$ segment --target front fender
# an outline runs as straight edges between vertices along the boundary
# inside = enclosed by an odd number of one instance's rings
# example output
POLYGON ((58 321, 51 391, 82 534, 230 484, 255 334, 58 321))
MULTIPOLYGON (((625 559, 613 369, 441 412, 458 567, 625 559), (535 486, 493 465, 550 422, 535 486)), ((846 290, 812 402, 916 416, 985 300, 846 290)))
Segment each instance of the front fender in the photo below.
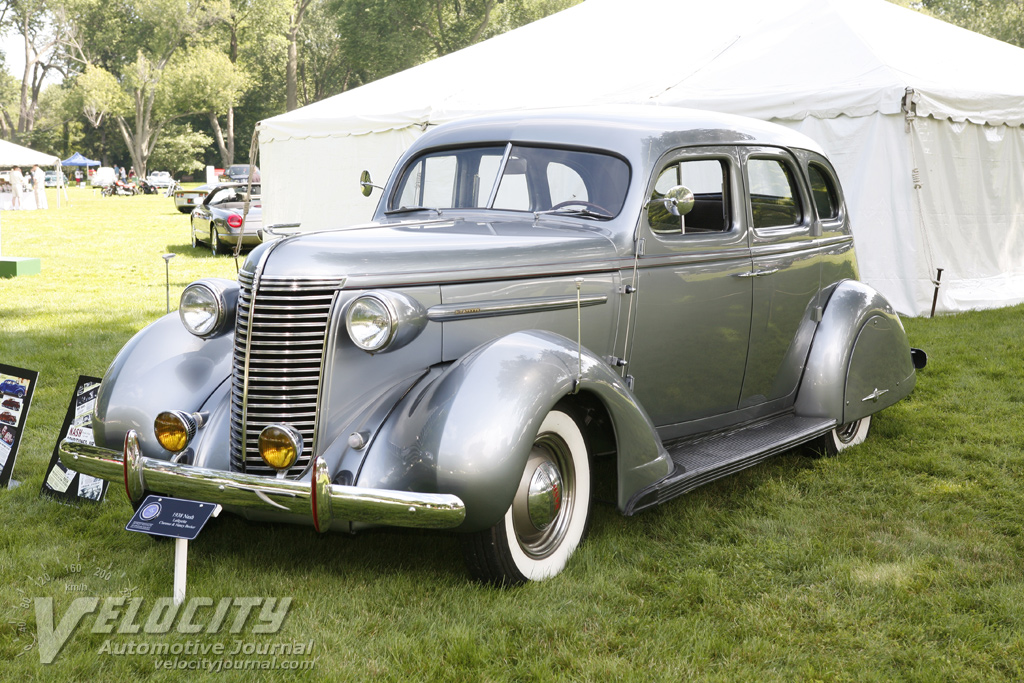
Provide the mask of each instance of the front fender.
POLYGON ((105 373, 99 389, 93 421, 95 444, 120 450, 128 430, 137 430, 143 454, 148 457, 166 459, 170 456, 157 442, 153 430, 154 418, 159 412, 170 409, 196 412, 230 375, 233 338, 231 333, 205 340, 194 336, 184 328, 177 313, 171 313, 144 328, 123 347, 105 373))
POLYGON ((797 416, 835 418, 840 424, 863 418, 895 403, 908 395, 915 385, 916 377, 909 344, 900 319, 886 299, 871 287, 858 281, 848 280, 840 283, 830 297, 816 332, 795 405, 797 416))
POLYGON ((454 494, 465 501, 466 519, 459 530, 470 531, 488 528, 500 520, 510 505, 542 421, 559 400, 575 391, 592 392, 605 404, 614 425, 619 455, 619 504, 636 491, 666 476, 672 467, 650 420, 619 377, 602 359, 587 350, 578 351, 577 343, 554 333, 536 330, 517 332, 481 345, 451 365, 431 382, 408 393, 372 444, 357 479, 357 486, 454 494))

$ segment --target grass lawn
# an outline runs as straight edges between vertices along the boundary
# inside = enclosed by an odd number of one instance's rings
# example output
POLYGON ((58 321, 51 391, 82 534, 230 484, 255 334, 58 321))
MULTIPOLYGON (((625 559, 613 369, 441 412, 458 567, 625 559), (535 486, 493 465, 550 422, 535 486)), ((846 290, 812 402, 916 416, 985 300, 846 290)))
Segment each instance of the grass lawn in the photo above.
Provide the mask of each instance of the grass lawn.
MULTIPOLYGON (((157 666, 175 655, 116 654, 115 648, 225 647, 225 656, 180 654, 179 663, 226 659, 312 669, 263 671, 261 677, 292 680, 475 681, 806 681, 987 681, 1024 679, 1024 456, 1022 307, 905 321, 912 344, 926 349, 931 359, 912 397, 876 416, 868 442, 837 458, 814 459, 795 451, 630 519, 607 506, 596 507, 590 537, 562 575, 548 582, 506 591, 469 583, 456 539, 442 534, 384 531, 348 538, 294 527, 251 524, 229 516, 214 520, 190 547, 189 597, 292 597, 287 617, 277 634, 254 633, 250 619, 235 635, 226 627, 196 634, 173 631, 153 633, 116 633, 127 623, 116 617, 108 634, 97 614, 86 615, 51 665, 40 664, 36 606, 52 598, 55 629, 76 598, 142 597, 139 625, 171 590, 174 546, 123 530, 132 510, 116 484, 101 505, 73 508, 37 496, 77 375, 100 375, 130 335, 165 312, 165 253, 175 253, 170 265, 172 309, 185 285, 202 276, 234 277, 234 260, 189 247, 188 220, 165 196, 101 198, 88 190, 70 190, 71 207, 0 215, 3 256, 41 256, 43 274, 0 281, 0 362, 41 372, 15 474, 22 486, 0 492, 0 680, 90 681, 179 680, 185 675, 225 681, 253 679, 252 671, 170 671, 157 666), (231 650, 313 640, 312 654, 274 657, 231 650)), ((214 608, 203 604, 193 623, 209 624, 214 608)))

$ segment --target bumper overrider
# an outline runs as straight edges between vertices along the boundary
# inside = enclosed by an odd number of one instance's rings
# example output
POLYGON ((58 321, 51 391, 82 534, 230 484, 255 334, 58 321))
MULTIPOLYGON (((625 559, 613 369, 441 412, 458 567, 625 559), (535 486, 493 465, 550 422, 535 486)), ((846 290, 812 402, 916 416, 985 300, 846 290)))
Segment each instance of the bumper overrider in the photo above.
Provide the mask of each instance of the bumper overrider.
POLYGON ((465 505, 457 496, 355 487, 331 484, 327 463, 320 456, 314 460, 312 481, 307 482, 210 469, 145 457, 141 452, 137 433, 133 430, 127 433, 123 453, 104 448, 65 441, 59 446, 62 463, 75 471, 114 482, 123 482, 129 500, 134 504, 140 503, 146 495, 152 493, 223 505, 228 508, 266 513, 291 514, 309 518, 317 531, 324 532, 330 529, 333 520, 415 528, 451 528, 459 526, 465 518, 465 505))

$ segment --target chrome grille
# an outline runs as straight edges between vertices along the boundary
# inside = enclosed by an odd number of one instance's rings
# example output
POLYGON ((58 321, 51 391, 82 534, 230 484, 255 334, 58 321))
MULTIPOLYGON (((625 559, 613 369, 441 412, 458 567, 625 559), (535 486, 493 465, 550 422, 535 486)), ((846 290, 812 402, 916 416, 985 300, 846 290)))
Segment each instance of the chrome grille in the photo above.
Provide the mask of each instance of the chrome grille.
POLYGON ((261 277, 254 291, 254 275, 242 272, 239 276, 239 292, 232 368, 230 445, 233 468, 250 474, 275 475, 277 471, 263 463, 258 452, 258 435, 264 427, 273 423, 288 423, 303 435, 304 452, 286 475, 297 476, 307 468, 313 453, 318 393, 323 356, 332 303, 337 290, 343 283, 343 279, 261 277))

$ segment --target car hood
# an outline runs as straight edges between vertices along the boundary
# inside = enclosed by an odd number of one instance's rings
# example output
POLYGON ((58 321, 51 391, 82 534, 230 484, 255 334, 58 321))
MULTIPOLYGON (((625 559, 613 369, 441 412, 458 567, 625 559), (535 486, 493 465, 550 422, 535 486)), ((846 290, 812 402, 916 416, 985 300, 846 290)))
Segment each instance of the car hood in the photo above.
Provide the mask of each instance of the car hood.
POLYGON ((265 253, 270 251, 263 268, 263 276, 308 278, 344 277, 349 288, 390 284, 421 284, 603 270, 619 267, 621 259, 631 259, 632 255, 617 247, 610 231, 600 223, 584 225, 556 220, 536 221, 485 221, 436 219, 431 221, 395 223, 297 235, 264 244, 251 253, 243 269, 252 272, 265 253))

